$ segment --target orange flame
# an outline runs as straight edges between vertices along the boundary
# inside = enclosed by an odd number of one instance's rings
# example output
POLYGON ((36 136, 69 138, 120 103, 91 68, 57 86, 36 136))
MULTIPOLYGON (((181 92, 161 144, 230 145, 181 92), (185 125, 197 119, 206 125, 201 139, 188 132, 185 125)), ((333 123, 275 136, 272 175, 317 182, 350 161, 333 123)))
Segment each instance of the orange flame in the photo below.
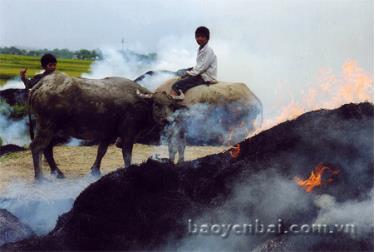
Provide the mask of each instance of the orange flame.
POLYGON ((300 98, 296 101, 292 96, 290 103, 281 108, 278 116, 265 120, 261 130, 251 135, 270 128, 273 126, 285 121, 294 119, 307 111, 317 110, 323 108, 328 109, 332 109, 351 102, 355 103, 367 101, 373 102, 373 80, 371 74, 362 69, 356 61, 352 59, 347 59, 341 67, 341 71, 337 73, 331 69, 321 69, 318 76, 317 82, 309 88, 300 93, 300 98))
POLYGON ((311 173, 310 177, 308 179, 304 180, 295 176, 294 180, 300 187, 304 188, 306 192, 311 192, 315 187, 320 186, 325 183, 329 183, 333 182, 333 176, 336 176, 339 172, 335 169, 322 164, 319 164, 311 173), (322 176, 324 172, 325 171, 329 171, 331 172, 331 176, 324 182, 322 180, 322 176))
POLYGON ((237 144, 229 150, 229 152, 232 158, 236 159, 240 154, 240 144, 237 144))

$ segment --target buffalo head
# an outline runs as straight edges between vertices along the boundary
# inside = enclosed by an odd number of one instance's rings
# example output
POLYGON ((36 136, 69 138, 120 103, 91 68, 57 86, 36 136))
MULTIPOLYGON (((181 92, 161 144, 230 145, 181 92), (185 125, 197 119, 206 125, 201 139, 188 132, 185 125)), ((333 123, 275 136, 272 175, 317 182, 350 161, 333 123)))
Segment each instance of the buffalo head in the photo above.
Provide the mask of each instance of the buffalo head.
POLYGON ((177 96, 173 96, 168 94, 165 92, 158 92, 150 94, 146 94, 142 93, 137 89, 137 93, 138 97, 140 97, 144 99, 152 99, 152 110, 153 118, 158 124, 163 125, 168 122, 174 112, 179 109, 183 108, 185 107, 179 103, 184 99, 184 95, 181 91, 181 95, 177 96))

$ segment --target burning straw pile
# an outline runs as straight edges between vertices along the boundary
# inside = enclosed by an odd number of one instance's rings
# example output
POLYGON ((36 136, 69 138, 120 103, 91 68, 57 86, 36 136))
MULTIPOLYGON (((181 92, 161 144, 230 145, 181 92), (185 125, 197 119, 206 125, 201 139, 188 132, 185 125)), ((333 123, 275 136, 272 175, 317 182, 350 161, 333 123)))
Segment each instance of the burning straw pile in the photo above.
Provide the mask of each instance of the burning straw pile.
POLYGON ((2 249, 25 250, 113 250, 166 249, 195 250, 253 250, 257 251, 346 250, 373 250, 373 218, 373 105, 368 103, 346 105, 334 110, 321 110, 307 113, 292 121, 285 122, 242 142, 225 152, 176 165, 151 159, 139 166, 132 165, 128 170, 118 170, 105 176, 85 189, 76 200, 72 210, 60 217, 56 226, 48 235, 5 245, 2 249), (354 232, 343 232, 343 228, 324 233, 312 233, 308 227, 314 223, 324 223, 330 226, 348 224, 355 228, 354 232), (253 229, 246 233, 238 232, 246 222, 248 228, 258 226, 258 234, 253 229), (274 222, 273 232, 263 227, 274 222), (300 232, 290 233, 292 224, 300 232))

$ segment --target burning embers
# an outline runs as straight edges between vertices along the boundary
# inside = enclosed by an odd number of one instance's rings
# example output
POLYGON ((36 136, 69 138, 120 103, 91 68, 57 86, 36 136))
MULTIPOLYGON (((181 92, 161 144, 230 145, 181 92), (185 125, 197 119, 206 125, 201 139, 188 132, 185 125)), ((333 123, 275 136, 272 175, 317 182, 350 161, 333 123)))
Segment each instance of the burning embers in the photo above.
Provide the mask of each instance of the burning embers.
POLYGON ((236 159, 240 154, 240 144, 235 144, 229 151, 230 154, 232 158, 236 159))
POLYGON ((311 173, 310 177, 308 179, 304 180, 300 178, 294 176, 294 180, 300 187, 304 188, 306 192, 311 192, 314 188, 325 184, 329 184, 333 182, 335 177, 339 174, 339 171, 335 168, 334 167, 323 164, 318 164, 311 173), (323 178, 323 174, 327 174, 324 177, 327 179, 321 179, 323 178))

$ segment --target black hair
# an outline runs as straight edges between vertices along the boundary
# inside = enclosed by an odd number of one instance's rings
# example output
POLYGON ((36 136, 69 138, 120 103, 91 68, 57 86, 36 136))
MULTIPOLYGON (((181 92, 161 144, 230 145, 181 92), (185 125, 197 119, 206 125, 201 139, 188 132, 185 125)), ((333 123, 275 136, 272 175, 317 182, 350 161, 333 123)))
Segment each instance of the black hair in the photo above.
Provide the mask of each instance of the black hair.
POLYGON ((41 62, 42 67, 46 67, 49 63, 57 63, 56 57, 53 55, 49 53, 47 53, 43 55, 40 60, 41 62))
POLYGON ((198 37, 196 36, 201 35, 205 36, 209 41, 210 37, 210 33, 208 28, 203 26, 201 26, 197 28, 195 32, 195 36, 198 37))

